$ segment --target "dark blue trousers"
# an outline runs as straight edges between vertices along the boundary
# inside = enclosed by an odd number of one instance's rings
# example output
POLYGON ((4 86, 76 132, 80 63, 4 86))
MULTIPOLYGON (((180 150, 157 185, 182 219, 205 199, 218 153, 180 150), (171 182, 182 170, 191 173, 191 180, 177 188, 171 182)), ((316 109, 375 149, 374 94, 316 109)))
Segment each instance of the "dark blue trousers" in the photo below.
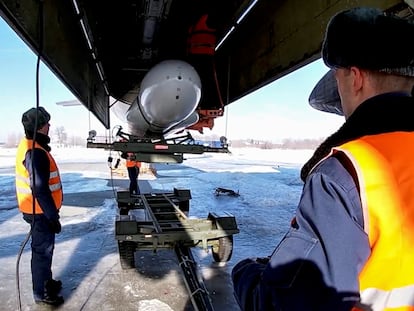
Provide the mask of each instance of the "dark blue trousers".
POLYGON ((135 166, 133 167, 127 167, 129 179, 130 180, 130 184, 129 188, 130 194, 140 194, 140 192, 138 184, 139 168, 135 166))
POLYGON ((53 253, 55 244, 55 233, 50 230, 47 219, 43 214, 35 215, 33 223, 32 220, 34 215, 28 214, 23 214, 24 220, 32 225, 31 240, 32 255, 31 262, 32 281, 34 300, 42 299, 45 292, 45 282, 53 278, 51 269, 53 253))

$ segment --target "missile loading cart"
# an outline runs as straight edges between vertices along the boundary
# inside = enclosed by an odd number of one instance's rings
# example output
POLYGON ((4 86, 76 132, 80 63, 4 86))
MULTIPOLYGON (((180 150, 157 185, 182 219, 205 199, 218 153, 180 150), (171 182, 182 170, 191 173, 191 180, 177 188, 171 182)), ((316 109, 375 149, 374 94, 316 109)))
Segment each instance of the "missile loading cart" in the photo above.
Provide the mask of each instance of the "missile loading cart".
MULTIPOLYGON (((215 213, 209 213, 206 219, 188 217, 190 208, 191 192, 187 189, 180 189, 174 188, 171 192, 153 193, 147 193, 131 197, 128 191, 117 191, 118 214, 115 221, 115 235, 118 245, 121 267, 125 269, 135 268, 135 253, 146 250, 156 251, 160 249, 172 249, 176 254, 183 273, 185 283, 195 310, 214 310, 207 290, 197 269, 197 265, 191 253, 191 247, 200 247, 207 251, 210 251, 215 262, 226 262, 231 259, 233 248, 233 235, 239 232, 235 217, 227 212, 215 213)), ((200 145, 188 144, 187 139, 170 141, 143 141, 128 137, 128 141, 109 143, 97 143, 89 139, 87 146, 91 148, 101 148, 124 152, 134 152, 138 161, 149 162, 167 162, 182 163, 184 153, 191 153, 200 154, 206 152, 229 152, 226 144, 222 142, 222 147, 216 148, 200 145)))
POLYGON ((135 267, 134 258, 134 252, 141 250, 156 250, 162 248, 169 248, 174 249, 178 244, 182 247, 201 247, 207 251, 211 248, 213 259, 217 262, 226 262, 231 258, 233 246, 233 235, 239 232, 234 216, 225 212, 219 215, 215 213, 209 213, 207 219, 188 218, 189 204, 191 197, 190 190, 184 189, 175 189, 170 193, 159 193, 143 194, 138 197, 131 198, 128 191, 118 191, 117 196, 119 211, 115 224, 115 237, 118 242, 121 264, 122 268, 126 269, 135 267), (142 217, 135 216, 132 210, 143 209, 142 217))

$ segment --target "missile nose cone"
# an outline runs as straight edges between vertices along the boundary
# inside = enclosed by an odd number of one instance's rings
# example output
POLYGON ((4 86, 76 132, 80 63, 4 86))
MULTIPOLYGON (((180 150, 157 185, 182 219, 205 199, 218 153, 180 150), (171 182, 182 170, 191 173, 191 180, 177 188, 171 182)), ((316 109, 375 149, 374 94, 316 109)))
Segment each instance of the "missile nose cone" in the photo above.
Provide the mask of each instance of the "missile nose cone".
POLYGON ((139 102, 146 117, 149 122, 161 127, 167 128, 187 118, 196 109, 201 97, 201 83, 199 75, 191 65, 181 60, 166 60, 153 67, 147 74, 142 81, 139 96, 139 102))
POLYGON ((141 83, 138 97, 127 113, 127 120, 136 130, 147 131, 158 133, 165 133, 180 124, 187 123, 194 119, 194 114, 201 97, 201 81, 199 76, 193 66, 186 62, 179 60, 165 60, 154 66, 144 77, 141 83))

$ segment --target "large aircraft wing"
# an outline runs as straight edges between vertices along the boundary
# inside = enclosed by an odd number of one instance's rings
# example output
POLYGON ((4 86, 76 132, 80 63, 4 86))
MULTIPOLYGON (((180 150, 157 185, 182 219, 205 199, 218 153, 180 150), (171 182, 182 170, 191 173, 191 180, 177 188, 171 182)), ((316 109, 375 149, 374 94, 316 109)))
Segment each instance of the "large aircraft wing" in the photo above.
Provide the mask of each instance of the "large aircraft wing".
POLYGON ((40 53, 44 62, 88 109, 109 129, 110 124, 109 115, 109 98, 112 97, 123 103, 132 104, 138 95, 141 81, 152 67, 162 61, 170 59, 184 60, 192 65, 200 75, 202 92, 197 109, 202 126, 211 126, 211 119, 221 115, 224 107, 238 99, 318 58, 325 27, 330 17, 340 10, 354 6, 373 6, 406 14, 408 6, 402 0, 362 0, 358 1, 340 0, 332 1, 318 0, 158 0, 87 1, 83 0, 62 1, 16 0, 0 0, 0 14, 36 54, 40 53))

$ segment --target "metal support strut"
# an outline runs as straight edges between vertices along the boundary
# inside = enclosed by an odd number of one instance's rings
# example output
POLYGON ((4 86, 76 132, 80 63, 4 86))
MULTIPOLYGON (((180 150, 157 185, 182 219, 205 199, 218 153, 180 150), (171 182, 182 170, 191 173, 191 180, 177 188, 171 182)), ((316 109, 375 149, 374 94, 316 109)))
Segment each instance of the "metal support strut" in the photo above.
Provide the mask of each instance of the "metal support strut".
POLYGON ((182 269, 186 286, 190 294, 190 298, 192 302, 193 306, 196 311, 213 311, 214 309, 207 290, 205 286, 202 278, 199 273, 197 269, 197 265, 192 255, 191 249, 182 245, 179 242, 175 247, 176 254, 179 261, 179 265, 182 269))

